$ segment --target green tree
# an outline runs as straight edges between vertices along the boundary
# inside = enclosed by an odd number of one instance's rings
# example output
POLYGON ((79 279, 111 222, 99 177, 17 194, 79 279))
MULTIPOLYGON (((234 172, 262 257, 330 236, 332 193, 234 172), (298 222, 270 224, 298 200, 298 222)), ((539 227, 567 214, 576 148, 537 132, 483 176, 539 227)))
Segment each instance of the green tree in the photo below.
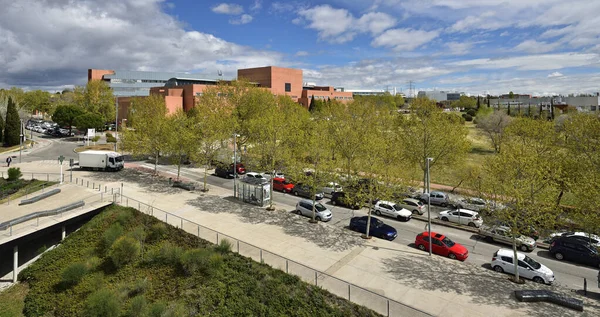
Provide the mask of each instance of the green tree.
POLYGON ((487 95, 487 107, 490 108, 490 95, 487 95))
POLYGON ((509 97, 510 99, 514 99, 514 94, 511 90, 509 93, 509 97))
POLYGON ((5 121, 3 117, 1 111, 0 113, 0 145, 3 144, 4 135, 4 131, 5 121))
POLYGON ((88 112, 94 113, 100 115, 103 121, 106 122, 114 120, 116 108, 115 101, 112 91, 106 82, 98 80, 92 80, 87 83, 85 87, 76 87, 73 93, 74 102, 88 112))
POLYGON ((194 130, 194 121, 180 108, 176 113, 169 116, 167 124, 169 128, 167 132, 171 135, 166 139, 168 142, 166 151, 170 154, 171 162, 177 165, 177 180, 179 180, 181 167, 185 157, 187 155, 188 159, 195 157, 199 147, 197 135, 194 130))
POLYGON ((453 102, 452 105, 453 108, 470 109, 476 108, 476 100, 470 97, 466 96, 462 95, 464 96, 460 96, 460 99, 453 102))
POLYGON ((4 143, 7 147, 18 145, 20 144, 21 124, 18 112, 15 104, 12 97, 8 97, 8 105, 6 115, 6 122, 4 128, 4 143))
POLYGON ((131 114, 128 121, 130 129, 127 129, 122 132, 123 144, 124 149, 129 151, 135 155, 152 154, 154 157, 155 173, 159 173, 157 169, 159 156, 167 151, 168 147, 170 132, 170 127, 168 123, 166 104, 163 97, 156 95, 150 95, 149 97, 141 98, 134 98, 131 103, 131 114))
MULTIPOLYGON (((508 224, 513 241, 514 258, 517 258, 517 238, 528 233, 532 225, 539 229, 552 228, 558 215, 558 210, 553 202, 558 192, 553 179, 549 176, 560 164, 556 159, 556 133, 552 124, 545 121, 518 118, 506 130, 506 135, 502 145, 503 150, 497 155, 488 157, 484 164, 483 191, 489 200, 502 203, 502 207, 493 209, 492 213, 496 219, 508 224)), ((517 267, 515 264, 515 280, 519 278, 517 267)))
POLYGON ((87 131, 87 129, 99 129, 103 127, 104 123, 102 117, 98 114, 88 112, 80 115, 76 117, 73 121, 73 123, 78 129, 82 130, 87 131))
POLYGON ((56 107, 52 116, 52 120, 58 124, 63 127, 68 126, 69 128, 70 133, 73 125, 74 127, 75 118, 76 118, 84 114, 86 112, 82 108, 76 105, 60 105, 56 107))
POLYGON ((480 108, 480 104, 481 106, 480 101, 480 97, 479 95, 477 96, 476 109, 479 110, 480 108))
POLYGON ((309 111, 309 112, 313 113, 316 109, 314 94, 313 96, 312 94, 310 104, 308 109, 309 111))
POLYGON ((437 106, 435 102, 426 98, 417 98, 411 103, 412 114, 409 116, 399 116, 397 126, 400 131, 400 139, 405 151, 403 155, 405 162, 412 166, 418 166, 423 173, 424 192, 426 187, 426 166, 427 158, 431 158, 434 160, 430 164, 430 169, 437 168, 447 168, 458 162, 460 162, 470 148, 470 143, 467 139, 468 130, 461 122, 459 117, 455 115, 445 113, 437 106))
POLYGON ((51 113, 52 109, 51 96, 49 92, 40 90, 32 90, 24 93, 22 101, 20 102, 20 106, 25 110, 31 113, 38 111, 45 114, 51 113))

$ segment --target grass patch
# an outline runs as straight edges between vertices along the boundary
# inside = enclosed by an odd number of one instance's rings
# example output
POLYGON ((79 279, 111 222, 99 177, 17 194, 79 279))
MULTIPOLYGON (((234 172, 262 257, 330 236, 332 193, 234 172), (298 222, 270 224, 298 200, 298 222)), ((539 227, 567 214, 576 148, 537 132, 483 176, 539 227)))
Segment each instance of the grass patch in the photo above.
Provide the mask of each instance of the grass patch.
POLYGON ((31 194, 53 185, 57 183, 57 182, 37 180, 36 179, 30 180, 26 180, 20 179, 14 182, 10 182, 3 178, 0 178, 0 204, 6 202, 9 198, 12 200, 19 198, 26 195, 31 194))
MULTIPOLYGON (((0 146, 0 153, 6 153, 14 151, 19 150, 20 145, 17 145, 9 147, 0 146)), ((33 144, 35 144, 36 143, 30 140, 26 140, 24 144, 23 145, 23 149, 25 149, 29 147, 33 144)))
POLYGON ((29 286, 25 283, 19 283, 21 284, 16 284, 5 290, 0 293, 0 316, 8 316, 15 317, 24 316, 22 312, 24 305, 24 300, 29 291, 29 286))
POLYGON ((109 144, 102 144, 86 146, 82 146, 77 148, 75 148, 75 152, 80 152, 88 150, 97 150, 114 151, 115 147, 113 143, 109 144))
POLYGON ((40 259, 21 272, 18 279, 29 284, 30 290, 24 300, 23 311, 26 317, 43 316, 82 316, 86 315, 118 316, 148 314, 175 316, 371 316, 381 316, 372 311, 340 298, 322 289, 303 282, 298 278, 229 251, 227 244, 217 247, 209 243, 170 225, 158 226, 160 221, 130 208, 112 205, 71 235, 57 248, 44 254, 40 259), (127 262, 114 263, 114 249, 124 238, 141 249, 139 253, 134 252, 127 262), (78 270, 77 283, 65 284, 61 273, 74 263, 85 263, 87 270, 78 270), (124 230, 108 251, 103 238, 107 230, 118 222, 124 230), (119 215, 124 213, 130 213, 125 222, 119 215), (86 263, 92 258, 96 258, 94 266, 86 263), (142 230, 151 234, 138 234, 142 230))

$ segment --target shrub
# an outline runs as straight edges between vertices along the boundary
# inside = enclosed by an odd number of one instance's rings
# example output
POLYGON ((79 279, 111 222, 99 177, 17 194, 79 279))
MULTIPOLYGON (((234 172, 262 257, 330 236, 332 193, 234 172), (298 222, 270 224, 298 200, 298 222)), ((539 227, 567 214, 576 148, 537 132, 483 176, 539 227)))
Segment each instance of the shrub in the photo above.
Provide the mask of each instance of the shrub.
POLYGON ((93 136, 95 137, 91 138, 91 141, 94 142, 98 142, 100 138, 100 136, 93 136))
POLYGON ((17 168, 13 167, 8 169, 8 181, 15 181, 21 178, 22 174, 20 170, 20 168, 16 167, 17 168))
POLYGON ((107 135, 106 140, 109 143, 116 143, 117 141, 117 139, 115 137, 111 136, 110 137, 108 136, 107 135))
POLYGON ((232 243, 227 239, 222 239, 216 247, 215 245, 215 250, 218 252, 222 253, 226 253, 232 250, 232 243))
POLYGON ((465 121, 469 122, 473 120, 473 117, 470 115, 465 113, 465 114, 462 115, 462 117, 463 117, 465 121))
POLYGON ((92 271, 97 269, 100 265, 102 262, 102 261, 99 257, 95 256, 90 256, 86 261, 86 267, 88 271, 92 271))
POLYGON ((174 265, 180 263, 181 258, 184 250, 180 247, 174 245, 169 242, 165 242, 160 245, 158 250, 153 252, 149 255, 150 259, 154 262, 167 265, 174 265))
POLYGON ((160 222, 153 224, 150 228, 150 233, 149 231, 148 239, 151 241, 157 241, 161 239, 165 236, 167 232, 167 228, 165 224, 161 222, 160 222))
POLYGON ((475 117, 477 113, 477 110, 472 108, 471 108, 467 110, 466 113, 467 114, 471 116, 471 117, 475 117))
POLYGON ((123 228, 119 223, 115 223, 112 225, 104 232, 103 237, 103 247, 105 251, 109 250, 113 244, 123 233, 123 228))
POLYGON ((166 304, 163 302, 155 302, 150 305, 148 311, 148 317, 162 317, 166 309, 166 304))
POLYGON ((129 308, 128 312, 128 316, 134 317, 141 316, 146 316, 148 308, 148 305, 146 300, 144 296, 140 295, 133 298, 132 299, 129 308))
POLYGON ((119 213, 118 214, 116 220, 121 226, 126 227, 131 223, 134 218, 133 214, 132 214, 131 210, 127 209, 128 210, 124 210, 119 213))
POLYGON ((140 250, 139 242, 132 238, 128 237, 120 237, 112 246, 109 251, 109 255, 114 265, 119 268, 130 262, 134 261, 138 257, 140 250))
POLYGON ((109 132, 106 132, 105 135, 108 139, 108 137, 113 137, 113 134, 109 132))
POLYGON ((78 263, 73 263, 66 267, 62 272, 61 277, 61 281, 64 285, 69 286, 73 286, 78 284, 88 272, 87 268, 85 264, 80 262, 76 262, 78 263))
POLYGON ((188 275, 192 275, 198 273, 205 275, 210 275, 221 265, 222 261, 221 255, 213 253, 210 249, 193 249, 185 252, 181 259, 181 263, 184 270, 188 275))
POLYGON ((106 289, 102 289, 95 292, 88 296, 85 303, 85 316, 98 317, 118 317, 120 312, 120 304, 116 295, 111 291, 106 289))
POLYGON ((164 312, 163 311, 162 317, 183 317, 187 315, 186 312, 185 308, 182 304, 175 302, 176 303, 171 303, 164 312))
POLYGON ((128 294, 130 297, 133 296, 144 294, 148 287, 148 280, 149 279, 146 278, 142 279, 138 279, 130 286, 128 294))

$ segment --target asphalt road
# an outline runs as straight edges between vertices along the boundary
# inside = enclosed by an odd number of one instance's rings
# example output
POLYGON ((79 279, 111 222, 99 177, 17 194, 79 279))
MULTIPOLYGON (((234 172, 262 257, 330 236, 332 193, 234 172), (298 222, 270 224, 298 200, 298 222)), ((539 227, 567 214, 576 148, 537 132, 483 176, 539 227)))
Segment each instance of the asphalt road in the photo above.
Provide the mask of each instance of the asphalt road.
MULTIPOLYGON (((525 254, 550 268, 554 272, 556 279, 555 283, 574 289, 581 289, 583 285, 583 279, 587 278, 589 288, 596 288, 598 270, 588 266, 567 262, 562 262, 550 257, 548 250, 537 248, 531 252, 525 254)), ((465 261, 490 269, 489 263, 494 252, 501 248, 511 248, 511 246, 497 243, 486 242, 480 235, 465 231, 440 225, 432 224, 432 231, 446 235, 454 241, 463 245, 469 250, 469 258, 465 261)), ((378 218, 397 229, 399 235, 393 242, 405 245, 413 246, 417 234, 424 231, 426 222, 414 219, 404 222, 382 216, 378 218)), ((368 210, 364 208, 360 210, 354 210, 332 205, 327 197, 320 201, 332 211, 333 217, 329 224, 341 227, 347 227, 351 218, 355 216, 362 216, 367 215, 368 210)), ((289 194, 274 192, 274 204, 282 204, 293 206, 302 198, 289 194)), ((220 178, 210 174, 207 179, 207 184, 233 190, 233 180, 220 178)), ((198 181, 202 181, 203 174, 195 173, 182 167, 182 176, 198 181)), ((160 165, 159 170, 176 174, 176 167, 160 165)), ((433 220, 444 208, 433 206, 430 213, 433 220)))
MULTIPOLYGON (((581 289, 583 285, 583 279, 586 278, 591 288, 596 286, 598 270, 587 266, 566 262, 561 262, 550 257, 547 250, 537 248, 533 251, 528 253, 530 257, 552 269, 556 278, 555 283, 576 289, 581 289)), ((510 246, 486 242, 479 236, 470 232, 440 225, 433 224, 431 230, 446 235, 456 242, 461 244, 469 249, 469 258, 465 261, 488 268, 493 253, 500 248, 510 248, 510 246)), ((67 159, 72 158, 78 159, 73 151, 75 147, 82 145, 83 141, 75 142, 71 139, 62 139, 46 138, 52 143, 39 151, 35 151, 23 157, 23 161, 52 160, 63 154, 67 159)), ((414 219, 407 222, 401 222, 394 219, 379 217, 386 223, 396 228, 399 236, 393 242, 413 247, 415 236, 425 230, 425 222, 414 219)), ((329 224, 345 228, 353 216, 367 215, 367 209, 353 210, 331 205, 327 197, 321 201, 333 212, 333 218, 329 224)), ((274 203, 294 206, 302 198, 289 194, 274 192, 274 203)), ((233 190, 233 180, 220 178, 210 174, 207 179, 209 185, 233 190)), ((203 182, 203 174, 192 171, 184 167, 181 172, 183 176, 199 182, 203 182)), ((159 170, 171 173, 176 173, 176 167, 160 165, 159 170)), ((443 208, 432 206, 431 217, 435 218, 443 208)))

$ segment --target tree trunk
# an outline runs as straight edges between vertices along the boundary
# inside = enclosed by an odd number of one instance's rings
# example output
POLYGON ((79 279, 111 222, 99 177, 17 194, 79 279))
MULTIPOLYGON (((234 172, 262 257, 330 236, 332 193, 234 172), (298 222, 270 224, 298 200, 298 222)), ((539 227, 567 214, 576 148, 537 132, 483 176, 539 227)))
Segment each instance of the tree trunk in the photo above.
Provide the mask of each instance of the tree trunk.
POLYGON ((450 193, 454 193, 455 190, 459 187, 460 187, 460 186, 464 180, 465 179, 461 179, 458 184, 454 187, 452 189, 450 193))
POLYGON ((158 175, 157 167, 158 163, 159 151, 157 151, 155 157, 155 175, 158 175))
POLYGON ((203 180, 204 186, 204 191, 207 191, 207 171, 209 167, 209 165, 207 164, 205 165, 204 178, 204 182, 203 180))
POLYGON ((372 194, 372 186, 373 185, 369 184, 369 196, 368 194, 369 200, 369 206, 367 223, 366 232, 366 237, 369 238, 370 229, 370 225, 372 209, 373 205, 372 194))
POLYGON ((560 203, 562 199, 564 192, 565 191, 561 189, 561 190, 557 198, 556 205, 557 207, 560 206, 560 203))
POLYGON ((520 279, 518 269, 518 261, 517 250, 516 239, 517 238, 513 237, 513 256, 514 274, 514 281, 518 283, 519 283, 520 279))

